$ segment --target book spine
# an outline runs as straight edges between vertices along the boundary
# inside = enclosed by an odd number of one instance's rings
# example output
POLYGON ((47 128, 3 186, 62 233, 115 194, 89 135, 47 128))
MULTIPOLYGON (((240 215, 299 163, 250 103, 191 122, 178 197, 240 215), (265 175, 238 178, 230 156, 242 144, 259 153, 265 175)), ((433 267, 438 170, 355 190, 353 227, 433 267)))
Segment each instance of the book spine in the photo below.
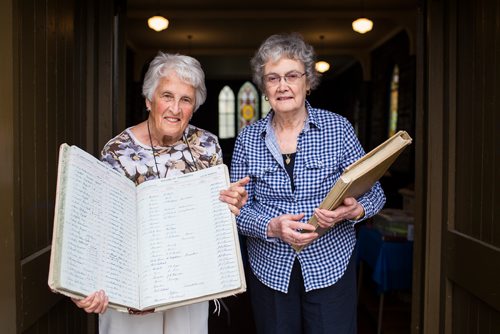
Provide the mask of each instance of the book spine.
POLYGON ((71 148, 66 144, 62 144, 60 148, 59 156, 57 180, 56 195, 55 212, 53 229, 53 234, 50 265, 49 272, 49 285, 54 288, 58 288, 60 284, 60 279, 61 257, 60 252, 55 250, 60 248, 62 241, 64 222, 64 209, 66 202, 66 185, 68 176, 68 172, 65 166, 68 164, 71 148))

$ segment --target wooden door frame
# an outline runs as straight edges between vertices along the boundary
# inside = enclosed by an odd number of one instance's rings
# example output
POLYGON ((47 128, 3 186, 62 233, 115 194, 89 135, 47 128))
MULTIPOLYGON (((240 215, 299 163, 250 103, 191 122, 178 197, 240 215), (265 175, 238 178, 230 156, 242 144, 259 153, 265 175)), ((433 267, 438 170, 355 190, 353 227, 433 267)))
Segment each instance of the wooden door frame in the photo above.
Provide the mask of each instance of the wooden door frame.
POLYGON ((448 129, 445 125, 444 109, 445 105, 444 96, 445 78, 444 49, 443 44, 445 40, 444 31, 444 0, 439 1, 427 1, 426 26, 427 63, 426 70, 426 93, 427 101, 424 113, 424 125, 426 129, 426 145, 427 157, 425 166, 427 173, 425 180, 425 221, 425 253, 423 303, 423 333, 439 333, 441 328, 442 272, 442 260, 443 222, 445 218, 444 205, 445 181, 444 176, 446 172, 445 168, 444 153, 448 129))
POLYGON ((439 333, 441 328, 441 302, 443 297, 442 280, 442 260, 443 222, 445 217, 444 206, 444 191, 447 183, 443 177, 445 165, 443 160, 448 128, 445 128, 444 113, 444 31, 444 0, 432 1, 428 0, 420 2, 417 12, 417 61, 416 81, 417 85, 416 100, 416 119, 415 194, 415 234, 413 275, 411 333, 439 333))

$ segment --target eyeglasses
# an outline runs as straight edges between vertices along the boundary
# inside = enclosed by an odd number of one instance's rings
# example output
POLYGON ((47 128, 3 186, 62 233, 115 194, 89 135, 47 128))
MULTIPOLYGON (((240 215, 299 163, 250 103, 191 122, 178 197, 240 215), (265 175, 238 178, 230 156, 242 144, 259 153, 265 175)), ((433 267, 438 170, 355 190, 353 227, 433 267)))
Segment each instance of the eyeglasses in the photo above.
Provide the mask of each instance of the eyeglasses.
POLYGON ((271 86, 275 86, 279 84, 281 80, 281 78, 284 78, 285 82, 291 84, 297 83, 299 79, 303 77, 306 73, 301 73, 293 71, 288 73, 283 76, 273 73, 265 75, 264 76, 264 81, 266 85, 271 86))

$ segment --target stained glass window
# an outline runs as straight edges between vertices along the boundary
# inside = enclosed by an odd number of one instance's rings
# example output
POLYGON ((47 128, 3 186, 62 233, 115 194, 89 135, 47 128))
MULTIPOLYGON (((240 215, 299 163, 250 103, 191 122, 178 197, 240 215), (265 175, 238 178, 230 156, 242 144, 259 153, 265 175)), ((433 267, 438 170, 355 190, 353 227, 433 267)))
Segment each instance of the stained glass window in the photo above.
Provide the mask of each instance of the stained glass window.
POLYGON ((235 137, 235 96, 231 88, 225 85, 220 92, 218 100, 219 106, 218 110, 219 126, 219 138, 223 139, 235 137))
POLYGON ((396 64, 393 70, 391 82, 390 96, 389 123, 389 137, 395 134, 397 129, 398 111, 398 99, 399 77, 399 68, 396 64))
POLYGON ((238 93, 238 132, 240 132, 244 127, 253 123, 258 119, 258 107, 259 102, 257 90, 251 83, 247 81, 241 87, 238 93))

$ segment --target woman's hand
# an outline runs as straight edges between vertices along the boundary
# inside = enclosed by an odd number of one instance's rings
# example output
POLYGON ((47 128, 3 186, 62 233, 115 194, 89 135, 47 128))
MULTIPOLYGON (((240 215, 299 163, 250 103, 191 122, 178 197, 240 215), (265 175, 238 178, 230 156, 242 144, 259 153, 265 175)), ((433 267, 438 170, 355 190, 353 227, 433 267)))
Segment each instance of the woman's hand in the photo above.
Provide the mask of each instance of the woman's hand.
POLYGON ((102 289, 93 293, 86 297, 87 298, 81 299, 71 298, 74 303, 80 308, 84 309, 88 313, 97 313, 101 314, 105 312, 107 308, 109 301, 108 297, 102 289))
POLYGON ((219 199, 224 202, 227 203, 232 213, 236 215, 239 215, 241 209, 248 199, 248 194, 245 189, 245 185, 249 183, 250 179, 247 175, 247 177, 241 179, 236 182, 231 184, 229 188, 221 191, 219 199))
POLYGON ((361 219, 364 215, 364 209, 362 205, 358 203, 356 199, 352 197, 347 197, 339 207, 332 211, 324 209, 315 208, 314 215, 316 216, 319 226, 325 228, 329 228, 333 226, 337 223, 344 220, 356 220, 361 219))
POLYGON ((271 219, 268 225, 267 234, 270 237, 276 237, 293 246, 304 246, 308 244, 318 237, 318 234, 314 231, 316 227, 299 221, 304 217, 303 213, 294 215, 286 214, 271 219), (310 233, 300 233, 301 230, 310 233))

